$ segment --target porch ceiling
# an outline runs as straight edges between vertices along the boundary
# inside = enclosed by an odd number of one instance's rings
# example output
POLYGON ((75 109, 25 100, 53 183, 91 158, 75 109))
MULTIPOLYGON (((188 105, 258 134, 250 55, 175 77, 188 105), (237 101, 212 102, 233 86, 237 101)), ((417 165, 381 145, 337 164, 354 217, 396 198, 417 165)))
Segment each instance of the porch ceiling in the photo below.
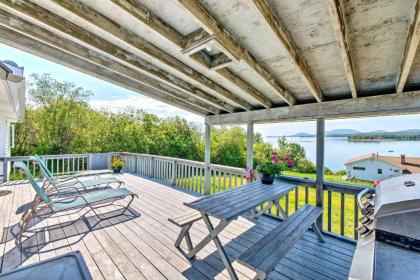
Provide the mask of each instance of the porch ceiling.
POLYGON ((78 0, 71 1, 45 0, 20 1, 0 0, 0 42, 5 43, 117 84, 175 106, 207 117, 208 124, 276 121, 280 112, 307 111, 304 116, 290 118, 305 119, 323 116, 336 117, 337 104, 346 104, 346 113, 339 116, 409 113, 420 111, 420 95, 415 92, 420 89, 420 56, 416 55, 420 34, 419 6, 416 0, 398 1, 381 0, 375 1, 305 0, 232 0, 228 1, 206 0, 78 0), (388 107, 371 96, 386 95, 388 102, 400 102, 388 107), (404 107, 409 98, 413 105, 404 107))

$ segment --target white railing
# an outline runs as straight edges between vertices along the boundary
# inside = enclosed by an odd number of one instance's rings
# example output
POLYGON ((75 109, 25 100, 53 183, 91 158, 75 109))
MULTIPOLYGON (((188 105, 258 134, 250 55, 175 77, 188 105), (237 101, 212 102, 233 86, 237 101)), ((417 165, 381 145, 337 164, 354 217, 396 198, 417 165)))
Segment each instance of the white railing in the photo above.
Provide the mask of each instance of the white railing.
MULTIPOLYGON (((41 157, 46 163, 50 171, 55 175, 67 175, 82 171, 93 169, 100 169, 96 163, 95 165, 95 158, 99 157, 99 156, 108 160, 110 156, 107 154, 65 154, 61 155, 43 155, 41 157)), ((0 159, 3 163, 3 182, 11 181, 21 179, 23 178, 16 168, 14 168, 13 163, 17 161, 22 161, 26 163, 34 177, 40 177, 40 169, 38 164, 31 160, 29 156, 19 156, 17 157, 4 157, 0 159)), ((102 168, 107 168, 109 164, 105 164, 102 168)))
MULTIPOLYGON (((188 190, 203 194, 205 193, 205 171, 206 167, 205 163, 196 161, 160 156, 146 154, 128 153, 117 153, 112 156, 122 156, 126 163, 126 171, 155 178, 188 190)), ((246 183, 245 176, 245 170, 241 168, 230 167, 213 164, 209 166, 211 182, 210 180, 209 193, 221 191, 240 186, 246 183)))
MULTIPOLYGON (((97 154, 53 155, 42 156, 50 169, 55 175, 71 174, 79 171, 109 168, 113 157, 122 157, 126 162, 125 172, 134 173, 159 180, 180 188, 201 194, 214 193, 241 186, 246 183, 245 169, 212 164, 208 166, 202 162, 147 154, 120 152, 97 154), (205 182, 206 168, 209 172, 210 184, 206 189, 205 182)), ((355 229, 358 225, 359 211, 356 204, 356 195, 366 187, 356 185, 328 182, 324 182, 323 225, 323 231, 335 237, 349 241, 357 239, 357 233, 355 229)), ((290 214, 297 210, 304 203, 315 204, 315 180, 296 177, 281 176, 281 179, 297 183, 298 187, 282 199, 280 202, 286 213, 290 214)), ((17 171, 12 167, 15 161, 25 161, 35 176, 39 177, 39 166, 30 161, 29 157, 8 157, 0 158, 3 162, 3 181, 22 179, 17 171)), ((273 216, 279 216, 275 209, 269 213, 273 216)))

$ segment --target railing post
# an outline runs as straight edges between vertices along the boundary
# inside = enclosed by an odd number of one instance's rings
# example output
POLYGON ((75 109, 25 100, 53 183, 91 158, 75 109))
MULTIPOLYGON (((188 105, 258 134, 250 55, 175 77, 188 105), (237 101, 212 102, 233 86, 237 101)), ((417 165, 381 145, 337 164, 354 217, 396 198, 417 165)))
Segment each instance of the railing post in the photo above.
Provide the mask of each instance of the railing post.
POLYGON ((210 194, 210 180, 211 172, 210 167, 211 162, 210 158, 211 138, 211 129, 210 125, 206 124, 205 127, 205 183, 204 194, 206 195, 210 194))
POLYGON ((88 163, 87 167, 88 165, 88 170, 93 170, 93 154, 89 154, 88 157, 88 163))
POLYGON ((176 167, 177 163, 174 159, 174 161, 172 161, 172 183, 171 183, 174 187, 176 184, 177 177, 176 170, 177 172, 176 167))
POLYGON ((151 163, 151 178, 154 178, 155 176, 154 160, 154 157, 150 157, 151 163))
POLYGON ((107 158, 107 169, 111 169, 111 161, 112 157, 111 153, 108 153, 107 158))
MULTIPOLYGON (((316 145, 316 205, 322 207, 323 207, 323 195, 324 173, 324 168, 325 134, 325 118, 318 118, 316 124, 317 122, 316 145)), ((322 229, 323 214, 321 215, 317 221, 318 226, 321 231, 322 229)))
POLYGON ((3 182, 7 182, 8 180, 8 174, 9 170, 8 165, 8 161, 5 157, 3 160, 3 182))
POLYGON ((134 163, 134 171, 132 172, 137 173, 138 173, 138 163, 137 156, 135 155, 132 156, 134 163))

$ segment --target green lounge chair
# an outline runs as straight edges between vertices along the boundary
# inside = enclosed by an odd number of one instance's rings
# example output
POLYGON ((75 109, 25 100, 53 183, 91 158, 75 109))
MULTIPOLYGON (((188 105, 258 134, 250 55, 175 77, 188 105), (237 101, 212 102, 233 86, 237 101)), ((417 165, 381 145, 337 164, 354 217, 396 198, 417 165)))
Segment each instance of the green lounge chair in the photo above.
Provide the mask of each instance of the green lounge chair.
POLYGON ((20 231, 15 240, 16 244, 20 243, 23 235, 31 219, 38 216, 42 216, 48 214, 54 214, 58 212, 79 208, 89 207, 100 219, 107 219, 122 215, 126 212, 134 199, 138 195, 125 188, 98 190, 83 194, 52 199, 38 184, 33 177, 25 163, 21 162, 15 162, 14 166, 18 168, 24 172, 28 178, 29 182, 36 192, 36 195, 30 207, 23 213, 20 223, 20 231), (126 198, 131 195, 131 199, 120 214, 114 215, 110 217, 101 218, 101 214, 97 213, 95 209, 112 204, 114 201, 126 198), (43 209, 50 210, 50 212, 44 213, 43 209))
POLYGON ((36 161, 40 167, 41 172, 45 177, 46 179, 42 187, 46 191, 50 193, 55 192, 59 193, 62 192, 66 192, 74 190, 81 191, 87 191, 88 189, 95 188, 99 186, 109 186, 112 184, 116 184, 119 189, 124 182, 118 179, 113 177, 105 178, 100 178, 84 180, 80 180, 78 176, 69 176, 65 178, 55 178, 45 163, 40 157, 36 155, 37 156, 31 156, 30 160, 36 161))

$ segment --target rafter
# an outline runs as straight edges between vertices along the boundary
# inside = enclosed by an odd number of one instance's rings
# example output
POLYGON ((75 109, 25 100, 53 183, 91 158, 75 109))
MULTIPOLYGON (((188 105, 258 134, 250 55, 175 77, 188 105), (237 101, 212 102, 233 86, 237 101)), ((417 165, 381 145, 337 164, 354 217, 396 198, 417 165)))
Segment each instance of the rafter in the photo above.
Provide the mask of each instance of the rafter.
POLYGON ((296 48, 293 44, 291 38, 289 38, 286 31, 283 27, 278 19, 271 9, 269 5, 266 0, 254 0, 250 1, 253 5, 257 9, 276 36, 279 41, 281 46, 284 53, 290 61, 295 67, 302 80, 303 80, 313 96, 318 102, 323 102, 323 96, 319 87, 317 83, 313 77, 310 71, 303 58, 298 53, 296 48))
POLYGON ((284 89, 280 83, 240 44, 201 4, 197 1, 191 0, 177 0, 196 20, 209 34, 214 34, 215 38, 239 60, 242 60, 264 79, 277 93, 288 105, 293 105, 297 102, 292 95, 284 89))
POLYGON ((121 40, 129 44, 138 50, 179 72, 189 77, 193 77, 195 81, 199 83, 203 86, 215 92, 237 104, 246 110, 250 110, 250 105, 245 102, 221 86, 207 78, 203 75, 187 65, 154 45, 143 39, 133 32, 125 28, 94 10, 85 4, 78 0, 67 1, 51 0, 76 15, 82 18, 121 40))
POLYGON ((7 28, 0 26, 0 42, 9 45, 13 47, 47 59, 95 77, 139 93, 153 98, 170 105, 174 105, 187 111, 203 116, 207 115, 208 112, 200 108, 191 105, 181 100, 172 97, 160 91, 153 89, 122 75, 119 74, 93 63, 91 63, 67 52, 63 51, 7 28))
MULTIPOLYGON (((0 9, 0 24, 31 37, 66 51, 86 60, 107 68, 117 73, 121 74, 145 85, 142 88, 148 87, 153 88, 153 92, 160 91, 168 94, 169 100, 173 100, 172 96, 184 102, 214 114, 220 113, 220 109, 206 103, 184 92, 171 87, 149 77, 106 56, 59 36, 52 32, 29 22, 0 9)), ((43 44, 39 43, 40 47, 43 44)))
POLYGON ((357 98, 357 88, 356 90, 354 71, 350 53, 350 49, 348 41, 345 19, 343 8, 339 0, 329 0, 329 11, 331 20, 340 49, 340 52, 346 74, 351 92, 353 98, 357 98))
MULTIPOLYGON (((185 37, 167 24, 161 19, 155 15, 145 7, 139 3, 133 0, 110 0, 121 8, 132 15, 146 25, 164 37, 175 45, 182 50, 186 46, 184 45, 186 37, 185 37)), ((230 71, 229 72, 234 76, 234 80, 240 83, 232 82, 232 76, 224 77, 224 71, 215 70, 215 71, 225 78, 233 83, 259 102, 262 105, 266 108, 272 107, 272 104, 268 97, 261 93, 250 85, 243 87, 243 84, 247 84, 244 80, 230 71)), ((202 58, 195 56, 192 57, 202 65, 207 67, 202 58)))
POLYGON ((414 19, 410 27, 406 43, 403 59, 401 65, 400 72, 398 80, 396 87, 398 93, 402 93, 408 77, 411 67, 412 66, 420 39, 420 1, 418 0, 415 7, 415 14, 414 19))
MULTIPOLYGON (((138 56, 131 53, 122 48, 112 44, 98 36, 80 27, 65 19, 55 15, 41 7, 35 4, 26 1, 22 2, 17 2, 10 0, 0 0, 6 7, 14 9, 63 33, 67 34, 80 41, 106 53, 126 63, 130 64, 146 74, 151 75, 170 85, 174 86, 183 90, 188 93, 203 99, 205 101, 222 108, 227 111, 232 112, 234 108, 222 101, 181 79, 159 68, 138 56)), ((244 105, 249 109, 250 105, 244 105)))

